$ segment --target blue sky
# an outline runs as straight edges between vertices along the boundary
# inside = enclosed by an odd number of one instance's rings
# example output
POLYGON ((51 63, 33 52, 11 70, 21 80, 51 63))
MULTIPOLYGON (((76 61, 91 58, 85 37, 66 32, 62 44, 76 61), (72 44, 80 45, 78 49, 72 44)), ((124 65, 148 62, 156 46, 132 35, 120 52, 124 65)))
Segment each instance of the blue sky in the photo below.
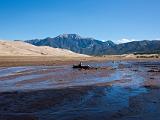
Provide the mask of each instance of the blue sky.
POLYGON ((0 0, 0 39, 12 40, 17 39, 24 40, 29 39, 50 37, 54 37, 60 34, 67 33, 76 33, 84 37, 91 37, 102 40, 112 40, 116 42, 123 41, 135 40, 152 39, 160 39, 160 0, 0 0))

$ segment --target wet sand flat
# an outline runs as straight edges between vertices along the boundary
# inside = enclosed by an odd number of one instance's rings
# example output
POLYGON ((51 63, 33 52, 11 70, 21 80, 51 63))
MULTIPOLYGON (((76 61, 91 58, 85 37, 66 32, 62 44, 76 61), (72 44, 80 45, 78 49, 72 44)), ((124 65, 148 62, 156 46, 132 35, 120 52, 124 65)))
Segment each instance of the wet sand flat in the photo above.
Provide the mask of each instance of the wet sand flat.
POLYGON ((33 66, 16 66, 8 67, 6 66, 0 67, 0 119, 3 120, 46 120, 95 120, 99 119, 104 120, 108 119, 119 120, 160 120, 160 98, 159 94, 160 90, 160 60, 128 60, 120 61, 116 61, 101 61, 97 62, 93 61, 86 61, 84 64, 96 67, 102 67, 107 69, 91 70, 81 70, 72 68, 72 62, 47 66, 39 65, 33 66))
POLYGON ((137 61, 151 61, 160 60, 160 56, 159 58, 137 58, 136 56, 132 57, 128 57, 121 55, 107 55, 109 56, 99 57, 92 57, 94 56, 86 57, 78 57, 74 56, 70 57, 64 57, 48 56, 0 56, 0 67, 5 67, 22 66, 42 66, 47 65, 45 66, 56 65, 62 65, 78 63, 81 61, 85 61, 83 62, 90 61, 96 61, 94 62, 101 61, 120 61, 118 60, 127 61, 129 60, 134 61, 132 60, 137 61))

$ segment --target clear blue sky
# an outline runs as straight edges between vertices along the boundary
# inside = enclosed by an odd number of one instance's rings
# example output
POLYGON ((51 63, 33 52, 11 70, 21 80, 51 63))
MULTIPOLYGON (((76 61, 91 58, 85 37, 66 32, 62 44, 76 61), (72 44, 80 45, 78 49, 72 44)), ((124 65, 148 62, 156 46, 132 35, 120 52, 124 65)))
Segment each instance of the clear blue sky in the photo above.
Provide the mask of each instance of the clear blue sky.
POLYGON ((23 40, 37 38, 54 37, 60 34, 67 33, 76 33, 82 36, 87 37, 93 37, 97 39, 104 40, 111 40, 115 41, 129 39, 134 39, 138 40, 147 39, 160 39, 160 0, 0 0, 0 39, 11 39, 9 40, 18 39, 23 40))

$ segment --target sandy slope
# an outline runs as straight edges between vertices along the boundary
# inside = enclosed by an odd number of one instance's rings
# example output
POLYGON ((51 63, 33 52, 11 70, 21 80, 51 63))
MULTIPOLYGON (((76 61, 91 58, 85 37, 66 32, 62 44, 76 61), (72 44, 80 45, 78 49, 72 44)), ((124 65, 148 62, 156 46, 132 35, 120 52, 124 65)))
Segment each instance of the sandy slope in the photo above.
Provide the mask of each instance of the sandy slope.
POLYGON ((42 46, 38 47, 21 41, 2 41, 1 39, 0 44, 0 56, 57 56, 74 57, 80 57, 82 56, 87 57, 87 55, 78 54, 68 50, 56 48, 46 47, 48 46, 42 46))

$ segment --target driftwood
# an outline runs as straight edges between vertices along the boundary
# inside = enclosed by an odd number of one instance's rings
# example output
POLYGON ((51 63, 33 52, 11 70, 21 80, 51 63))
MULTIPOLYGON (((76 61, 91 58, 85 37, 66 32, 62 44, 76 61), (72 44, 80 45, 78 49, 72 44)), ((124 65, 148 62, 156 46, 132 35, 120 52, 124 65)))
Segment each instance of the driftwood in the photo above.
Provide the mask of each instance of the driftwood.
POLYGON ((84 69, 91 69, 93 68, 88 65, 87 66, 81 65, 73 65, 72 69, 73 68, 84 69))
POLYGON ((96 70, 101 68, 99 67, 92 67, 88 65, 82 65, 81 61, 80 64, 76 65, 72 65, 74 66, 71 68, 78 69, 91 70, 96 70))
POLYGON ((73 68, 84 69, 91 69, 91 67, 89 65, 85 66, 87 65, 82 65, 82 62, 81 62, 77 65, 73 65, 72 69, 73 68))
POLYGON ((82 65, 81 61, 80 64, 76 65, 73 65, 72 68, 77 69, 91 70, 114 70, 116 68, 108 67, 92 67, 88 65, 82 65))

